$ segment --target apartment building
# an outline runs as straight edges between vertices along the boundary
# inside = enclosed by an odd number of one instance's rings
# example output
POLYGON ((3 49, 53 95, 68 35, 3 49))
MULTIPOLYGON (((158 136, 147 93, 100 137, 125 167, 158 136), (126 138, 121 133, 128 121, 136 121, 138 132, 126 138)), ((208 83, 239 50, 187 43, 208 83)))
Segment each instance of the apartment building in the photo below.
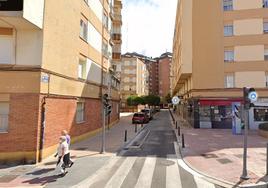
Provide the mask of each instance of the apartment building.
POLYGON ((161 56, 157 58, 158 66, 159 74, 158 72, 159 84, 159 95, 163 100, 171 91, 171 87, 170 83, 171 75, 170 76, 171 71, 172 53, 168 52, 165 53, 161 55, 161 56))
POLYGON ((251 109, 250 116, 250 128, 256 129, 259 123, 264 121, 268 121, 268 109, 262 106, 267 106, 268 98, 268 73, 268 39, 267 35, 268 29, 268 0, 230 0, 182 0, 178 3, 174 38, 172 68, 172 88, 173 94, 181 96, 182 100, 180 107, 182 115, 196 128, 231 128, 233 120, 233 104, 241 105, 242 99, 242 88, 246 86, 256 88, 259 95, 259 101, 255 104, 263 107, 256 107, 251 109))
POLYGON ((147 67, 147 69, 149 73, 149 93, 150 95, 154 95, 158 96, 159 94, 159 68, 158 61, 156 59, 148 58, 144 58, 143 62, 144 61, 147 67))
POLYGON ((120 79, 120 75, 121 69, 120 65, 121 59, 121 55, 122 37, 122 30, 121 32, 122 26, 122 13, 121 15, 122 7, 122 1, 120 0, 113 0, 114 5, 113 5, 111 17, 112 19, 112 32, 111 41, 113 45, 112 50, 112 65, 114 72, 115 70, 116 77, 120 79))
MULTIPOLYGON (((102 107, 101 96, 108 91, 108 73, 111 62, 112 47, 109 43, 111 26, 110 1, 106 0, 60 0, 56 2, 52 0, 40 0, 30 1, 22 0, 16 1, 8 0, 0 2, 0 123, 0 162, 17 161, 28 163, 35 163, 55 152, 61 131, 65 129, 70 133, 73 142, 83 139, 99 131, 102 124, 102 107)), ((112 76, 111 81, 112 107, 111 124, 119 119, 119 84, 117 79, 112 76)))
POLYGON ((123 56, 122 54, 121 71, 121 110, 123 111, 127 111, 130 109, 129 108, 126 101, 128 97, 132 95, 136 95, 141 96, 150 94, 149 93, 149 86, 148 82, 149 74, 146 64, 140 59, 137 56, 128 54, 124 54, 123 56))

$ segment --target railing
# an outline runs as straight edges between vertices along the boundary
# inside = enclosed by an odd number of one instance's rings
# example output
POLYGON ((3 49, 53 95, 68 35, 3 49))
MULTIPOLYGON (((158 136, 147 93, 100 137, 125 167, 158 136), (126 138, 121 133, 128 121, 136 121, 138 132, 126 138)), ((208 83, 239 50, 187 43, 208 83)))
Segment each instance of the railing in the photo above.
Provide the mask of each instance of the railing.
POLYGON ((0 114, 0 132, 7 132, 8 128, 8 115, 4 115, 0 114))

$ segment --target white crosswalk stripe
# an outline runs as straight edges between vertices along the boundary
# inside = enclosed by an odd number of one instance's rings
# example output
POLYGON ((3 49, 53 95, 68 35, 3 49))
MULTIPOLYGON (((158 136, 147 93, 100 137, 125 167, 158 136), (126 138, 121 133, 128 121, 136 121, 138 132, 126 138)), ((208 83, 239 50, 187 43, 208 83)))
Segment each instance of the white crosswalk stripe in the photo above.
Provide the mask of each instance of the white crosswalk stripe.
POLYGON ((123 163, 120 167, 111 178, 107 184, 106 184, 105 188, 113 188, 120 187, 131 169, 134 163, 137 158, 138 157, 128 157, 123 163))
POLYGON ((168 160, 174 162, 174 164, 169 166, 167 166, 166 173, 166 188, 180 188, 182 187, 181 182, 180 174, 177 162, 177 159, 175 159, 171 157, 168 156, 168 160))
POLYGON ((152 180, 155 167, 156 161, 156 157, 154 156, 148 156, 146 159, 143 167, 140 174, 136 185, 135 188, 150 188, 152 180))

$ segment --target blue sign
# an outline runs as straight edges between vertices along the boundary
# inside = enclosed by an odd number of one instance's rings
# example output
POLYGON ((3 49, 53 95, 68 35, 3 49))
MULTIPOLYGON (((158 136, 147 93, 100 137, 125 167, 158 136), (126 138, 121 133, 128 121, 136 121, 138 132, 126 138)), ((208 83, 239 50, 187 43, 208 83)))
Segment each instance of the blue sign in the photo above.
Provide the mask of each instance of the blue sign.
POLYGON ((258 98, 258 96, 257 92, 253 91, 254 92, 250 92, 248 96, 248 97, 251 101, 252 102, 256 102, 258 98))

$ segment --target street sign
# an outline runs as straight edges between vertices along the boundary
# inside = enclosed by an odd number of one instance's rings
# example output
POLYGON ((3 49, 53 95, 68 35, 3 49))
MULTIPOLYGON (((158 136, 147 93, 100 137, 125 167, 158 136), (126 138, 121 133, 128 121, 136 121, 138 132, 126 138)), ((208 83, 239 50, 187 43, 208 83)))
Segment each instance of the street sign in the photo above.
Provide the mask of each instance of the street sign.
POLYGON ((253 91, 249 93, 248 97, 251 101, 252 102, 256 102, 258 98, 258 95, 256 91, 253 91))
POLYGON ((179 97, 175 96, 172 98, 172 104, 174 105, 178 105, 180 101, 179 97))

